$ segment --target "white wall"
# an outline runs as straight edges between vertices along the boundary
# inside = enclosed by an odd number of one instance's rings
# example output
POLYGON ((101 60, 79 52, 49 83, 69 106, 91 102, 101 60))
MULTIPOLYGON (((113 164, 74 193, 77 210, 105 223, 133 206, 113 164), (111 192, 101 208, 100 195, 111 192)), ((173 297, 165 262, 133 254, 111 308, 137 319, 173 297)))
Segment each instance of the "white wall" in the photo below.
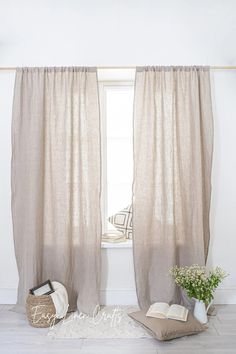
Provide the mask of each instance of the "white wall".
POLYGON ((220 265, 230 274, 226 279, 222 287, 217 292, 215 300, 218 302, 224 302, 236 303, 236 257, 235 253, 236 247, 236 118, 236 71, 221 71, 219 72, 214 72, 212 76, 212 90, 214 118, 214 130, 215 134, 214 145, 214 152, 212 178, 211 226, 211 245, 208 260, 208 264, 213 266, 220 265))
MULTIPOLYGON (((21 0, 0 1, 0 66, 112 65, 198 65, 202 64, 213 65, 236 65, 236 2, 232 0, 162 0, 101 0, 97 2, 90 0, 43 0, 39 1, 21 0)), ((215 117, 215 148, 213 172, 213 188, 211 222, 212 239, 209 260, 209 265, 222 265, 230 274, 216 295, 216 302, 236 302, 236 263, 235 259, 236 239, 236 118, 236 71, 221 71, 212 73, 213 96, 215 117)), ((14 78, 14 74, 0 72, 0 303, 14 301, 18 279, 14 255, 10 206, 10 169, 11 147, 10 139, 11 109, 14 78)), ((109 302, 124 302, 131 303, 135 301, 134 281, 132 262, 132 249, 104 249, 103 254, 102 298, 109 302)))

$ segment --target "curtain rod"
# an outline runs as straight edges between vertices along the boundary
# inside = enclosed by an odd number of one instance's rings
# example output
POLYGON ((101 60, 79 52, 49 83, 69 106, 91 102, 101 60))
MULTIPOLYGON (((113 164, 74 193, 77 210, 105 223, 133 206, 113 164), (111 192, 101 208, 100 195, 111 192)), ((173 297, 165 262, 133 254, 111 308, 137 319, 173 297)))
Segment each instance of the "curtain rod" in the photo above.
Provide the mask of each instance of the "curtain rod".
MULTIPOLYGON (((136 69, 137 66, 96 66, 97 69, 102 69, 106 70, 113 69, 136 69)), ((236 70, 236 66, 208 66, 213 70, 236 70)), ((0 67, 0 71, 14 71, 18 68, 16 67, 0 67)))

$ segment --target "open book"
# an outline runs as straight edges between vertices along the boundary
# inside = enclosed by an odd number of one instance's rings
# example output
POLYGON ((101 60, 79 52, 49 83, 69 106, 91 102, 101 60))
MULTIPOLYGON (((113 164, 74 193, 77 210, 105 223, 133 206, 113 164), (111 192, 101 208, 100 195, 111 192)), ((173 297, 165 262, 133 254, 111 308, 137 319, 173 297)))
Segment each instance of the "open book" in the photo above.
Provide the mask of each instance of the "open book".
POLYGON ((146 316, 151 317, 159 318, 162 319, 166 318, 171 319, 183 321, 187 320, 188 313, 188 309, 180 305, 174 304, 170 306, 166 303, 161 302, 157 302, 157 303, 152 304, 146 314, 146 316))

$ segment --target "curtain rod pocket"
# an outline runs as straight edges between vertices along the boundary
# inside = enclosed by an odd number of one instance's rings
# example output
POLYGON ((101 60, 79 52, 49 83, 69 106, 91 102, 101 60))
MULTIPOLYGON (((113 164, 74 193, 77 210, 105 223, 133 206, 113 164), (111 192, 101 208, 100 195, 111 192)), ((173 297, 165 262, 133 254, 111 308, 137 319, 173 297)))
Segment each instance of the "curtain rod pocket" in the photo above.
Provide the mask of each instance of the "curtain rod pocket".
POLYGON ((94 67, 86 67, 72 66, 70 67, 17 67, 15 70, 19 72, 42 72, 96 72, 98 68, 94 67))
POLYGON ((182 71, 195 71, 193 70, 200 71, 206 71, 210 70, 210 66, 145 66, 141 67, 137 67, 136 70, 137 72, 150 71, 182 71))
MULTIPOLYGON (((53 67, 56 68, 63 69, 61 68, 67 69, 72 68, 72 70, 82 70, 83 68, 89 70, 134 70, 136 69, 137 71, 141 69, 146 67, 144 66, 99 66, 95 67, 75 66, 68 67, 53 67)), ((0 67, 0 71, 14 71, 18 69, 28 69, 26 70, 38 68, 39 69, 45 69, 42 67, 22 67, 24 68, 16 67, 0 67)), ((208 66, 209 69, 214 70, 236 70, 236 65, 234 66, 208 66)), ((171 67, 171 66, 158 66, 161 67, 166 68, 171 67)), ((54 68, 52 67, 46 67, 48 70, 54 68)), ((176 68, 181 67, 181 66, 172 66, 176 68)), ((192 67, 190 66, 182 66, 184 68, 188 67, 192 67)), ((195 66, 200 68, 202 66, 195 66)), ((153 67, 151 66, 146 66, 147 67, 153 67)), ((157 66, 152 66, 155 67, 159 67, 157 66)))

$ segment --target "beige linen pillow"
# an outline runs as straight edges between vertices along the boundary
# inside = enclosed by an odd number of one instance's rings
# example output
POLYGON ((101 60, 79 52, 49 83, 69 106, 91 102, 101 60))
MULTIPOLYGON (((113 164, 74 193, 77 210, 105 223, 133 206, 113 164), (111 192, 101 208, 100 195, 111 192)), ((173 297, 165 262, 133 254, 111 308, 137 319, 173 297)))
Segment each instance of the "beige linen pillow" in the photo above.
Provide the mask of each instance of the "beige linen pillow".
POLYGON ((207 329, 207 327, 198 322, 189 311, 188 317, 186 322, 169 319, 162 319, 147 317, 145 311, 136 311, 138 312, 129 313, 129 316, 140 324, 152 334, 156 339, 163 341, 185 336, 199 333, 207 329))

